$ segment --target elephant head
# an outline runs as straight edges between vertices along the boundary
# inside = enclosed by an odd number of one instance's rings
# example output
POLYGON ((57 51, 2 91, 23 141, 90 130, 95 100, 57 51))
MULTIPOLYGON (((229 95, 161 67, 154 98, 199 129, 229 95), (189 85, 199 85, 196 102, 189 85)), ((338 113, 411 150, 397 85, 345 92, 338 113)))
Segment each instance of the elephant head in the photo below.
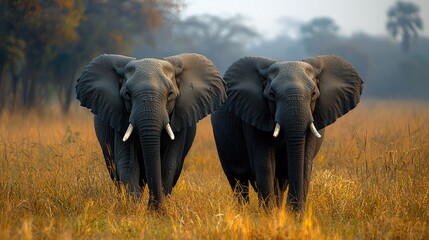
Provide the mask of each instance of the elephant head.
POLYGON ((322 137, 317 130, 324 128, 352 109, 358 104, 362 90, 363 82, 354 68, 343 59, 337 56, 318 56, 300 61, 278 61, 271 59, 259 57, 245 57, 235 62, 224 75, 227 86, 228 99, 226 108, 254 127, 264 131, 273 131, 273 138, 278 136, 286 140, 286 144, 289 188, 288 197, 288 203, 296 209, 302 209, 306 195, 304 183, 304 173, 306 140, 314 135, 318 138, 322 137))
POLYGON ((125 56, 104 54, 92 60, 77 81, 76 92, 82 106, 86 107, 108 124, 119 133, 123 134, 123 141, 127 141, 133 131, 137 133, 142 146, 145 171, 152 202, 156 203, 161 201, 162 195, 160 144, 161 134, 167 132, 173 142, 174 140, 174 133, 191 126, 210 113, 224 101, 226 97, 224 83, 217 70, 210 60, 201 55, 195 54, 184 54, 168 57, 164 59, 137 59, 125 56))

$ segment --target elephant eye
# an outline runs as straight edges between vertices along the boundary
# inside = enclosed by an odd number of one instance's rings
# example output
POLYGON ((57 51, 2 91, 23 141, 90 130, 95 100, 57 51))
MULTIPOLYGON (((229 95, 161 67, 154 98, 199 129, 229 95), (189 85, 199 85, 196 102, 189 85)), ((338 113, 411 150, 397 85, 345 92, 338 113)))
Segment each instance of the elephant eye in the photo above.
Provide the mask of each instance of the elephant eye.
POLYGON ((130 90, 129 92, 127 88, 122 88, 120 94, 125 100, 129 100, 131 99, 131 95, 130 90))
POLYGON ((167 100, 170 101, 170 100, 174 99, 175 95, 173 91, 170 91, 168 94, 167 100))
POLYGON ((269 100, 270 100, 274 101, 275 97, 275 93, 272 89, 269 93, 269 100))
POLYGON ((128 91, 126 91, 125 94, 125 98, 129 100, 131 99, 131 93, 128 91))
POLYGON ((314 100, 316 99, 317 95, 317 94, 316 90, 314 90, 311 95, 311 99, 314 100))
POLYGON ((124 91, 122 95, 122 96, 124 100, 125 107, 128 113, 132 112, 131 111, 132 106, 131 101, 131 95, 129 91, 124 91))

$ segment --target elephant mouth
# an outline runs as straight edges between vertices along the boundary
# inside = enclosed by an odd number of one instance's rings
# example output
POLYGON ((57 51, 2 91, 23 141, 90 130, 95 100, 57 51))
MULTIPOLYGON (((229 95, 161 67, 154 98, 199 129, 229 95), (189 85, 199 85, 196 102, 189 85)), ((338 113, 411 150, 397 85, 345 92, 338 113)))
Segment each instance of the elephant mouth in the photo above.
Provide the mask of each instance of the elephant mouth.
MULTIPOLYGON (((122 140, 125 142, 128 140, 132 133, 134 129, 132 123, 130 123, 126 132, 122 140)), ((175 136, 169 123, 168 122, 165 128, 171 140, 174 140, 175 138, 175 136)))
MULTIPOLYGON (((311 131, 315 136, 317 138, 321 138, 321 136, 319 132, 317 130, 313 122, 312 122, 309 127, 311 131)), ((280 124, 278 123, 276 123, 273 134, 274 139, 275 137, 276 139, 279 134, 280 132, 280 124)))

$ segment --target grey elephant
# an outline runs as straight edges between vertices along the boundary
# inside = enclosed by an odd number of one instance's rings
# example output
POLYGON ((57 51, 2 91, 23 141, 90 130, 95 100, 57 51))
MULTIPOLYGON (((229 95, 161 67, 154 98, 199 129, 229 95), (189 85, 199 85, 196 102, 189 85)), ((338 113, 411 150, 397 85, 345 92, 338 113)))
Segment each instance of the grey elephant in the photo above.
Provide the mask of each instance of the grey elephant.
POLYGON ((363 82, 354 68, 343 59, 337 56, 318 56, 300 61, 281 61, 260 57, 245 57, 238 60, 230 66, 224 76, 227 87, 228 98, 221 108, 211 115, 213 130, 220 161, 229 183, 240 201, 249 202, 249 182, 257 192, 262 204, 266 206, 278 206, 282 201, 284 193, 288 186, 287 206, 295 212, 303 212, 308 191, 313 160, 320 148, 323 138, 325 127, 333 123, 338 118, 355 108, 359 101, 362 92, 363 82))
POLYGON ((86 67, 77 81, 76 92, 82 106, 89 108, 94 114, 94 124, 97 137, 103 153, 110 176, 118 186, 124 185, 128 193, 138 198, 147 183, 149 190, 149 207, 155 209, 159 208, 164 197, 170 194, 180 175, 185 157, 192 144, 196 131, 196 123, 221 105, 226 97, 225 84, 213 63, 202 55, 194 54, 183 54, 160 59, 145 58, 139 59, 118 55, 112 55, 104 54, 92 60, 86 67))

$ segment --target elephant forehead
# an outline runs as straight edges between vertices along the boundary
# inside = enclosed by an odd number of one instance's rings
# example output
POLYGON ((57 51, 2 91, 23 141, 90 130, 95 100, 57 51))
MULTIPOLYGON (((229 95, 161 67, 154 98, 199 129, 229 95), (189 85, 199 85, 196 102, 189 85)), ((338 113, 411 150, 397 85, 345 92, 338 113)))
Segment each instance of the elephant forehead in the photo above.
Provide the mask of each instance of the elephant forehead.
POLYGON ((282 62, 278 62, 274 64, 270 67, 270 71, 274 71, 275 68, 279 73, 280 74, 286 75, 299 74, 306 73, 306 71, 312 68, 310 64, 304 62, 298 61, 286 61, 282 62))
POLYGON ((294 80, 312 79, 315 75, 313 67, 309 64, 304 62, 296 61, 286 61, 282 62, 278 62, 274 64, 270 67, 269 72, 272 76, 270 77, 275 78, 279 78, 285 80, 287 79, 294 80))
POLYGON ((142 78, 150 78, 157 77, 157 78, 164 77, 166 74, 169 78, 170 77, 174 76, 174 71, 173 66, 166 61, 158 59, 148 58, 144 58, 146 59, 141 59, 130 62, 127 66, 127 71, 129 74, 130 72, 133 77, 142 78))

